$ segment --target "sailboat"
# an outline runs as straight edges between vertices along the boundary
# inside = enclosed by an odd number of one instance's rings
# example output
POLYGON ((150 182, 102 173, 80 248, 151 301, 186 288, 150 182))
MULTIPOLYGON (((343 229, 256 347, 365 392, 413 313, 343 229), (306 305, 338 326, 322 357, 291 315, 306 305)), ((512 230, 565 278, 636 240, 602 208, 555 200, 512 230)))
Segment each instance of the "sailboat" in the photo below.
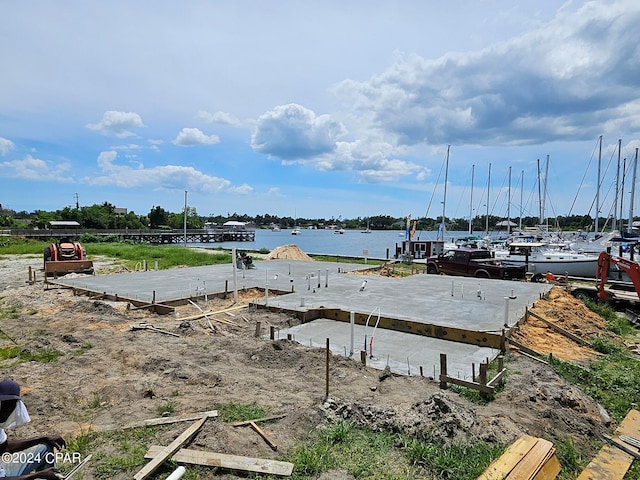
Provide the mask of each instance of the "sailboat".
POLYGON ((367 225, 366 230, 361 231, 361 233, 371 233, 370 224, 368 219, 367 221, 367 225))
POLYGON ((292 235, 301 235, 302 231, 301 230, 297 225, 297 214, 298 213, 294 212, 294 226, 291 232, 292 235))

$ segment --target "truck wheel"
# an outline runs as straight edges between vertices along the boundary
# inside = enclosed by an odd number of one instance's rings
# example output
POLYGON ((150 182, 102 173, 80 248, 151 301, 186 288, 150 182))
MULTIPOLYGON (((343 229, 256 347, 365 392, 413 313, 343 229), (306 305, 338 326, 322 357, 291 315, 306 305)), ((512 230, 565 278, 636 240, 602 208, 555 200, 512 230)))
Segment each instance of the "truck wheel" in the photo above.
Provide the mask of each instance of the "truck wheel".
POLYGON ((46 262, 51 261, 52 257, 50 246, 47 246, 44 250, 44 263, 46 267, 46 262))
POLYGON ((427 274, 438 274, 436 266, 432 264, 427 264, 427 274))
POLYGON ((577 290, 572 293, 572 294, 575 298, 581 301, 594 301, 598 300, 597 296, 594 295, 587 291, 583 290, 577 290))
POLYGON ((475 278, 489 278, 489 274, 485 271, 478 271, 475 276, 477 277, 475 278))

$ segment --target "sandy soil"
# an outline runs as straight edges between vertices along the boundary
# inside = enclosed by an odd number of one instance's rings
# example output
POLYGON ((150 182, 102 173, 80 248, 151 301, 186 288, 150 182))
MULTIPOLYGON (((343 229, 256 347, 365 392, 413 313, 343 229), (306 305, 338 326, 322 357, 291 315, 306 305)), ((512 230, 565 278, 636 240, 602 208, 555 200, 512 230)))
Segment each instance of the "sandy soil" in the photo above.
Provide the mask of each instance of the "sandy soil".
MULTIPOLYGON (((427 432, 452 442, 480 439, 510 443, 524 433, 559 441, 570 435, 587 458, 595 454, 593 440, 612 428, 596 402, 555 375, 546 365, 514 352, 507 357, 508 374, 505 389, 487 406, 472 404, 429 378, 383 375, 350 359, 332 355, 330 362, 330 398, 325 400, 325 352, 284 340, 270 341, 254 337, 258 321, 263 332, 293 324, 293 317, 249 308, 244 301, 256 295, 251 293, 234 306, 231 300, 217 300, 199 306, 211 313, 213 332, 206 319, 188 319, 199 312, 193 305, 178 308, 177 315, 162 317, 143 310, 128 309, 126 304, 91 299, 61 288, 45 288, 42 282, 41 259, 36 256, 4 256, 0 258, 0 311, 13 308, 17 314, 1 320, 0 346, 18 345, 27 350, 53 349, 66 353, 54 363, 2 363, 2 376, 13 378, 23 386, 24 397, 33 421, 16 432, 18 436, 58 432, 70 437, 91 428, 107 429, 158 416, 159 407, 173 401, 176 415, 212 410, 228 402, 254 403, 269 409, 270 414, 288 414, 282 419, 263 426, 280 447, 276 453, 251 429, 234 428, 218 420, 207 422, 192 444, 192 448, 270 459, 295 446, 305 435, 326 421, 342 417, 376 429, 403 430, 419 437, 427 432), (180 336, 175 336, 151 330, 132 330, 130 325, 144 322, 180 336), (37 272, 35 285, 27 283, 29 265, 37 272), (241 304, 244 308, 226 311, 241 304)), ((549 300, 537 301, 534 311, 543 317, 561 322, 564 328, 584 337, 604 335, 604 324, 569 295, 555 287, 549 300)), ((573 343, 531 319, 515 333, 517 340, 535 350, 585 362, 597 353, 573 343)), ((182 423, 166 430, 167 445, 189 425, 182 423)), ((212 469, 199 478, 238 478, 227 472, 212 469)), ((114 269, 107 259, 96 261, 97 275, 114 269)), ((94 478, 91 465, 86 468, 84 479, 94 478)), ((283 249, 278 255, 294 254, 283 249)))

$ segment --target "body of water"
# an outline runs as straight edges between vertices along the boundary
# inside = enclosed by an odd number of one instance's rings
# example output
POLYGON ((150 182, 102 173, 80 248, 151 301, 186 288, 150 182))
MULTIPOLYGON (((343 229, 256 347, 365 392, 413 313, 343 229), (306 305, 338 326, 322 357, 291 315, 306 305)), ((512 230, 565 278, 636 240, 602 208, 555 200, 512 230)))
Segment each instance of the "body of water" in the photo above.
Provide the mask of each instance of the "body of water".
MULTIPOLYGON (((225 248, 235 247, 239 250, 255 250, 266 249, 270 251, 279 246, 295 244, 304 252, 310 254, 330 254, 385 259, 395 256, 396 244, 400 246, 405 237, 405 232, 397 230, 372 231, 371 233, 364 233, 360 230, 345 230, 343 234, 339 234, 332 230, 322 229, 303 229, 300 235, 292 235, 290 229, 283 229, 279 231, 274 231, 263 229, 256 229, 254 242, 223 242, 212 244, 194 244, 198 246, 212 248, 220 247, 225 248)), ((414 240, 435 240, 437 231, 424 231, 415 233, 414 240)), ((453 232, 447 232, 446 237, 447 241, 467 235, 467 232, 453 232)))

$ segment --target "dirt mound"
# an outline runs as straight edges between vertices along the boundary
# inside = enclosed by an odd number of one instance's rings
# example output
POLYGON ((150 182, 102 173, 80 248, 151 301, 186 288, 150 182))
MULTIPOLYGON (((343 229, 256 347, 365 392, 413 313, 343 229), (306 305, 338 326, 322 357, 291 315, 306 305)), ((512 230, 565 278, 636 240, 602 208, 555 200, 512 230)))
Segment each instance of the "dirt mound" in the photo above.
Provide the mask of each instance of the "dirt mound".
POLYGON ((293 244, 276 247, 274 250, 273 249, 267 257, 267 259, 279 259, 302 260, 306 260, 310 261, 313 260, 312 258, 300 250, 299 246, 293 244))
POLYGON ((546 299, 538 300, 530 310, 533 315, 513 333, 512 338, 529 348, 543 355, 551 354, 563 360, 581 363, 587 363, 597 357, 598 353, 588 346, 577 343, 570 338, 550 328, 548 324, 536 317, 541 317, 567 332, 590 342, 599 337, 614 339, 615 335, 607 330, 607 325, 601 317, 590 310, 580 301, 560 287, 554 287, 546 299))

